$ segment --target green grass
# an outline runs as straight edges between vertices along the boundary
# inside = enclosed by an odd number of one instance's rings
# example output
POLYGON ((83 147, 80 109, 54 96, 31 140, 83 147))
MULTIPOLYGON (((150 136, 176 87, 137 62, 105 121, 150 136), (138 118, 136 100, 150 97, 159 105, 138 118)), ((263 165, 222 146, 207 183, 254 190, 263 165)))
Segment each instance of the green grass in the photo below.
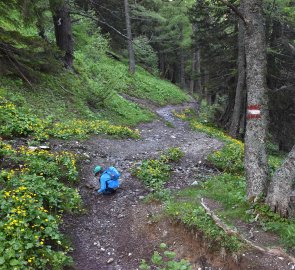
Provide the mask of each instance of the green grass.
MULTIPOLYGON (((158 194, 163 192, 164 185, 169 179, 171 172, 172 167, 170 163, 179 161, 183 157, 184 153, 178 148, 170 148, 157 159, 151 159, 143 160, 140 165, 133 169, 133 174, 137 177, 148 187, 158 194)), ((163 195, 167 195, 164 191, 163 195)))
MULTIPOLYGON (((222 229, 218 227, 209 215, 207 215, 203 207, 201 207, 199 202, 198 197, 185 196, 179 193, 176 198, 167 202, 166 205, 166 213, 175 219, 180 221, 184 224, 190 228, 196 229, 197 231, 202 232, 206 243, 211 251, 220 251, 222 247, 229 253, 237 252, 242 246, 242 242, 235 236, 230 236, 225 233, 222 229)), ((194 194, 198 196, 201 194, 196 191, 195 193, 190 189, 190 195, 194 194)))

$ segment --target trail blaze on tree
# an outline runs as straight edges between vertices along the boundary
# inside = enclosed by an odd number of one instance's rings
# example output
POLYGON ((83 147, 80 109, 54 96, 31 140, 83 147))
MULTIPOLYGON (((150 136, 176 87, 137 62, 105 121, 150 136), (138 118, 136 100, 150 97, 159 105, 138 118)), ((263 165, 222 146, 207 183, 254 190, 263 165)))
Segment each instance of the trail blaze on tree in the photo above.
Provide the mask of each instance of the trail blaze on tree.
POLYGON ((264 24, 264 19, 262 13, 262 1, 258 0, 248 0, 243 2, 245 19, 247 23, 246 28, 246 38, 245 46, 247 70, 247 98, 248 106, 253 105, 259 105, 261 109, 261 118, 247 119, 245 143, 245 165, 247 181, 247 195, 249 199, 258 197, 260 194, 265 193, 268 176, 268 167, 266 149, 267 117, 266 86, 266 46, 264 24))

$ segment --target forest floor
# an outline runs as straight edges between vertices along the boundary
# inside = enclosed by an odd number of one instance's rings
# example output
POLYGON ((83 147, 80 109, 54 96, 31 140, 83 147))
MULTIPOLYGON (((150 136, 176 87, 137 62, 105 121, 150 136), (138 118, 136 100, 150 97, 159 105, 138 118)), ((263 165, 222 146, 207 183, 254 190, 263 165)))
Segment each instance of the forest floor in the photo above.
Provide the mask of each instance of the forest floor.
MULTIPOLYGON (((143 198, 150 192, 145 186, 131 175, 131 169, 137 163, 145 159, 158 157, 163 150, 172 147, 180 147, 185 154, 179 163, 174 166, 172 177, 166 187, 172 190, 177 190, 191 185, 196 179, 196 175, 206 175, 215 173, 214 169, 208 167, 204 161, 210 152, 223 148, 223 143, 205 134, 196 132, 191 130, 188 123, 174 117, 173 112, 189 107, 197 108, 195 103, 159 108, 154 107, 155 112, 159 115, 158 119, 150 123, 141 124, 138 128, 141 134, 141 139, 113 139, 95 136, 85 141, 51 141, 53 149, 71 150, 84 156, 80 172, 81 181, 78 188, 84 202, 85 212, 79 215, 65 215, 62 230, 72 242, 74 249, 72 254, 74 261, 73 269, 86 270, 134 270, 139 269, 141 259, 149 259, 160 243, 165 243, 176 253, 177 257, 189 260, 193 266, 193 270, 223 270, 227 269, 280 270, 295 269, 295 263, 277 254, 264 253, 250 248, 242 252, 238 259, 211 253, 196 233, 169 219, 162 214, 163 205, 154 203, 144 203, 143 198), (99 195, 96 191, 98 187, 97 179, 93 177, 93 168, 98 164, 105 167, 111 165, 117 167, 122 174, 121 185, 116 194, 109 196, 99 195)), ((243 234, 256 244, 263 246, 277 245, 278 240, 275 236, 254 228, 250 234, 248 225, 238 221, 236 225, 243 234)), ((213 210, 219 207, 214 201, 206 200, 206 204, 213 210)))

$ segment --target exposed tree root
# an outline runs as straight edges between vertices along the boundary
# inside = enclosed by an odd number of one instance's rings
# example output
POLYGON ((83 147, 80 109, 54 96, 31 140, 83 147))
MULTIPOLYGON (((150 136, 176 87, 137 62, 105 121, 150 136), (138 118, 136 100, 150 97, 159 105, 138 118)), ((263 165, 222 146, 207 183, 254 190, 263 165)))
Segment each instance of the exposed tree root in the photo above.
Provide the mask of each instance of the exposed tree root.
POLYGON ((295 263, 295 258, 285 252, 280 248, 274 248, 268 249, 270 248, 264 248, 254 244, 254 243, 247 239, 239 233, 237 229, 236 228, 232 228, 230 227, 226 224, 216 215, 214 213, 209 207, 205 205, 204 200, 205 199, 201 198, 201 205, 205 210, 208 215, 212 218, 216 225, 222 229, 229 235, 233 235, 237 237, 251 247, 263 253, 266 253, 287 258, 288 259, 293 263, 295 263))

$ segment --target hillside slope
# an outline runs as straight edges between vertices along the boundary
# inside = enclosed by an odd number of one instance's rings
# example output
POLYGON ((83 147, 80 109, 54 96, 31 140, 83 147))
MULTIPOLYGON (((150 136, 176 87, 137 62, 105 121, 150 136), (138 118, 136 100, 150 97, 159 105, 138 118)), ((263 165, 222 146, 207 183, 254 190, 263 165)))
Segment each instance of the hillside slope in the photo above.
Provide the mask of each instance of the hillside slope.
MULTIPOLYGON (((37 31, 21 29, 17 32, 19 37, 17 41, 7 38, 22 54, 26 50, 32 65, 36 67, 35 71, 28 65, 23 65, 27 68, 28 74, 24 79, 18 70, 7 66, 7 70, 3 71, 0 81, 0 95, 20 106, 31 109, 33 113, 43 118, 50 117, 55 120, 64 121, 76 118, 92 120, 97 119, 105 119, 114 123, 132 126, 144 121, 149 121, 154 117, 153 113, 126 99, 122 95, 123 93, 151 101, 158 106, 170 103, 180 103, 190 98, 176 86, 153 75, 138 66, 137 71, 133 76, 129 75, 126 60, 119 57, 115 59, 106 55, 109 50, 107 40, 95 30, 96 26, 82 19, 79 24, 74 25, 75 47, 75 58, 73 70, 65 70, 57 60, 58 54, 52 44, 50 49, 37 35, 37 31), (31 49, 47 52, 47 69, 40 65, 41 61, 31 49), (85 29, 90 29, 86 33, 85 29)), ((6 23, 2 31, 7 37, 11 37, 17 29, 6 23)))

